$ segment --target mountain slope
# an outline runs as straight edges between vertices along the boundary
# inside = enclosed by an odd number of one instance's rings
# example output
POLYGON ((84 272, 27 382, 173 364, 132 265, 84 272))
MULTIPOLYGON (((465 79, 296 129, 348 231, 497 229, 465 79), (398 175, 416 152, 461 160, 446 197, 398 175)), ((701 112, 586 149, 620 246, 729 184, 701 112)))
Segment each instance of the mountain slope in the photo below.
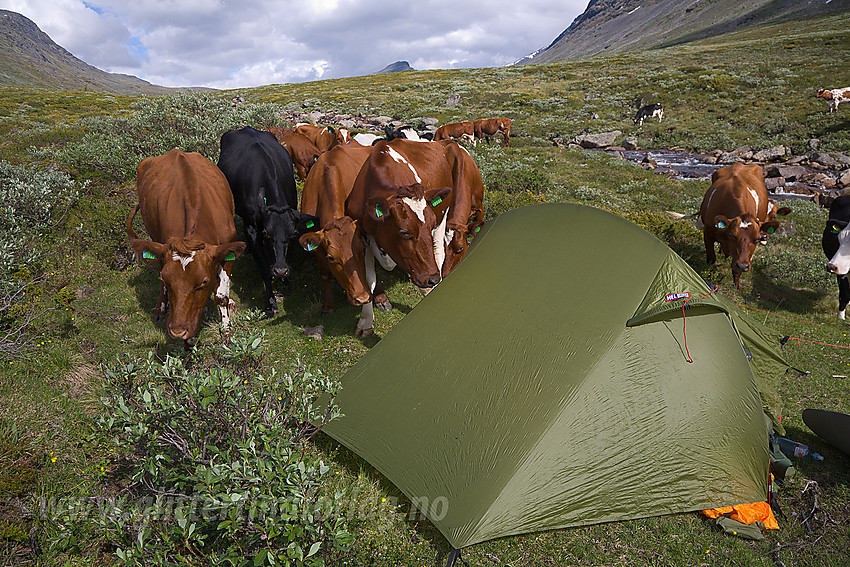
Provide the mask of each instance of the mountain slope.
POLYGON ((115 94, 162 94, 174 90, 154 85, 130 75, 107 73, 83 62, 58 45, 31 20, 15 12, 0 10, 0 85, 25 86, 53 89, 90 90, 115 94))
POLYGON ((381 74, 403 72, 416 70, 409 65, 408 61, 401 60, 393 63, 387 66, 381 70, 372 74, 381 74))
POLYGON ((802 19, 850 9, 850 0, 591 0, 584 12, 546 48, 522 59, 518 63, 541 63, 590 57, 597 55, 664 47, 713 36, 754 25, 802 19))

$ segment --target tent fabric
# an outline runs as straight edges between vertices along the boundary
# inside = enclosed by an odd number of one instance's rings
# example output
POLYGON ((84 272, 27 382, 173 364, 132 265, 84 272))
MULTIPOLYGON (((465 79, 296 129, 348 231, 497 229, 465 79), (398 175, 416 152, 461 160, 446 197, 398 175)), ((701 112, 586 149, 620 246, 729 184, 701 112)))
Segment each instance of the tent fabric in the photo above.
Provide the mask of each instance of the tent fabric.
POLYGON ((657 294, 709 292, 708 286, 670 248, 642 229, 613 214, 581 205, 549 204, 521 208, 498 216, 480 232, 462 263, 341 378, 343 388, 336 400, 345 416, 326 425, 324 431, 362 457, 398 487, 422 511, 457 549, 490 539, 527 532, 699 510, 767 499, 768 436, 760 394, 748 356, 762 356, 760 349, 745 349, 727 307, 711 296, 687 312, 687 344, 693 363, 685 355, 681 307, 658 309, 657 294))

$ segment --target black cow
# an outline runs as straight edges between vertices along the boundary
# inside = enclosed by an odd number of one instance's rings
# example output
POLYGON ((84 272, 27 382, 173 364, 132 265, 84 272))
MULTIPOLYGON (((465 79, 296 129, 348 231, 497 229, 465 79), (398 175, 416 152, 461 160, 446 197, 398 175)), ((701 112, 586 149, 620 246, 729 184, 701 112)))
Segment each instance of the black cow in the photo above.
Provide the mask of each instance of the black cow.
POLYGON ((265 286, 265 309, 271 317, 278 312, 272 286, 273 278, 286 279, 290 272, 286 257, 290 240, 299 236, 299 225, 302 229, 310 228, 308 223, 317 221, 316 217, 298 212, 297 195, 291 158, 286 150, 271 133, 246 127, 239 130, 228 131, 221 138, 218 166, 226 177, 234 197, 236 213, 242 218, 247 242, 260 270, 265 286))
POLYGON ((822 238, 822 245, 824 252, 829 260, 826 267, 829 272, 836 274, 839 288, 839 300, 838 317, 844 321, 846 308, 850 300, 850 279, 847 275, 850 271, 850 226, 850 195, 844 195, 835 199, 830 206, 829 217, 822 238))
POLYGON ((635 117, 634 122, 635 124, 642 125, 642 123, 645 119, 657 116, 660 123, 663 116, 663 106, 659 103, 654 104, 644 105, 638 111, 635 117))

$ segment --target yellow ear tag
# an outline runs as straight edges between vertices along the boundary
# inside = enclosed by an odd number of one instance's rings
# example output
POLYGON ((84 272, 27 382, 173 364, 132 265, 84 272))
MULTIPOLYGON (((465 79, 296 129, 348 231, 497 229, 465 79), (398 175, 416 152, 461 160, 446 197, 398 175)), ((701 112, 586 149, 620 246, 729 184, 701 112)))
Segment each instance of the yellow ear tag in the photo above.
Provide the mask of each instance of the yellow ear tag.
POLYGON ((156 255, 152 252, 148 250, 145 250, 141 256, 145 259, 157 259, 156 255))
POLYGON ((836 224, 832 224, 831 226, 830 224, 830 231, 835 234, 837 234, 841 232, 841 227, 836 224))

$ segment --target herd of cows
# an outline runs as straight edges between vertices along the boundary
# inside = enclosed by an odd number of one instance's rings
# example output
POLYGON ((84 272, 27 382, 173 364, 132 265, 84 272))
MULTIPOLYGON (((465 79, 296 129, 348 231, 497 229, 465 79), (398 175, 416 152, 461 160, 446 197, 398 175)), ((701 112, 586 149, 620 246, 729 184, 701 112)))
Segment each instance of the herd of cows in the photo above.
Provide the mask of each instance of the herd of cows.
MULTIPOLYGON (((212 292, 226 328, 234 304, 230 297, 230 280, 235 259, 248 248, 257 264, 265 286, 265 309, 270 316, 278 313, 272 282, 290 275, 286 252, 292 239, 314 255, 322 280, 322 314, 334 310, 333 281, 338 281, 350 303, 362 307, 354 335, 367 336, 373 333, 374 307, 387 311, 392 307, 376 276, 375 261, 389 271, 398 265, 424 294, 439 283, 464 258, 469 240, 484 224, 482 177, 473 157, 455 138, 473 143, 500 134, 505 146, 509 145, 511 122, 505 117, 443 125, 429 141, 408 130, 387 131, 387 137, 352 135, 346 130, 301 124, 289 129, 259 131, 249 127, 226 132, 221 138, 220 157, 216 165, 200 154, 172 150, 163 155, 144 159, 137 167, 138 204, 127 220, 126 228, 135 254, 159 268, 161 287, 154 313, 156 319, 167 317, 166 332, 189 349, 198 337, 201 315, 212 292), (150 240, 139 239, 132 226, 139 211, 150 240), (234 214, 242 218, 246 242, 238 241, 234 214), (300 206, 297 201, 295 173, 304 180, 300 206)), ((754 251, 779 227, 777 217, 791 212, 769 200, 761 165, 737 163, 716 171, 696 216, 703 231, 708 264, 716 261, 715 242, 730 260, 735 285, 739 287, 741 274, 749 270, 754 251)), ((827 270, 837 275, 839 286, 839 317, 843 320, 850 297, 850 195, 834 199, 821 243, 828 258, 827 270)))

